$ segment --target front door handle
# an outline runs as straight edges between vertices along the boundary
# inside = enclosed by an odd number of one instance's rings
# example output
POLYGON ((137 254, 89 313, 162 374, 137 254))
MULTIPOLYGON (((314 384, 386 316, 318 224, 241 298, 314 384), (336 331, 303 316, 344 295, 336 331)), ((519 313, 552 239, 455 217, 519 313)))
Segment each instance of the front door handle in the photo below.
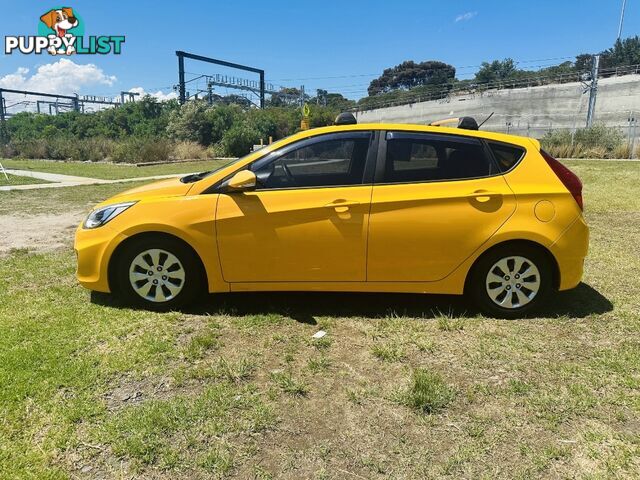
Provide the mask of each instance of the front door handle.
POLYGON ((467 195, 468 198, 472 198, 482 203, 488 202, 492 197, 500 196, 503 194, 496 192, 485 190, 477 190, 467 195))
POLYGON ((359 205, 359 202, 354 201, 350 201, 339 199, 325 205, 325 208, 332 208, 338 213, 344 213, 348 211, 350 207, 359 205))

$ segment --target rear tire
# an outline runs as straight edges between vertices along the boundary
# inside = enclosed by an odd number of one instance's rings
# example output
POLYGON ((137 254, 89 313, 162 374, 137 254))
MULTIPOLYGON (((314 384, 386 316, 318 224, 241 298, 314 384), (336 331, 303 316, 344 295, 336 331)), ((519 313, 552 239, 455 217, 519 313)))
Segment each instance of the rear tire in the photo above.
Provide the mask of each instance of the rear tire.
POLYGON ((163 311, 172 310, 193 304, 204 291, 204 284, 201 263, 193 251, 181 241, 168 237, 152 238, 145 236, 131 241, 116 261, 113 288, 128 304, 152 310, 163 311))
POLYGON ((553 268, 547 255, 539 249, 529 245, 523 245, 514 244, 496 248, 481 256, 474 266, 466 287, 466 292, 481 312, 491 317, 512 319, 527 316, 539 310, 548 300, 554 289, 553 268))

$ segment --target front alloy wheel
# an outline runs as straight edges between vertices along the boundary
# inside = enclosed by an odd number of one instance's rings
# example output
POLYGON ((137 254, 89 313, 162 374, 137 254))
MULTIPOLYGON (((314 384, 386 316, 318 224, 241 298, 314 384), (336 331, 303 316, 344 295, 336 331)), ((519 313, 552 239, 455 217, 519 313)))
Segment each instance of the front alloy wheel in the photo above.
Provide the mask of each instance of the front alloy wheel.
POLYGON ((145 300, 156 303, 161 303, 171 300, 180 294, 184 286, 185 280, 185 270, 179 259, 168 251, 160 249, 149 249, 138 254, 131 263, 129 271, 129 282, 134 291, 145 300))
POLYGON ((194 301, 204 290, 204 273, 201 262, 192 249, 180 240, 167 236, 159 236, 150 240, 148 235, 133 239, 121 248, 124 248, 117 256, 117 260, 114 265, 115 269, 111 282, 112 290, 122 296, 127 303, 133 304, 155 310, 169 310, 187 305, 194 301))

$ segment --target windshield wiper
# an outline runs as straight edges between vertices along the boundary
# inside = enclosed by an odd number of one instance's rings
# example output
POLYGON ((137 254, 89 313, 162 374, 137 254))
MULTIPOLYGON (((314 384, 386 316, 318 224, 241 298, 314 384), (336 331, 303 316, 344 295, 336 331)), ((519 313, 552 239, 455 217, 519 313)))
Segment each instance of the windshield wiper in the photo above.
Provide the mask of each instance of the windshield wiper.
POLYGON ((200 180, 204 178, 212 172, 213 171, 203 171, 205 172, 196 173, 188 175, 185 176, 180 178, 181 183, 192 183, 200 180))

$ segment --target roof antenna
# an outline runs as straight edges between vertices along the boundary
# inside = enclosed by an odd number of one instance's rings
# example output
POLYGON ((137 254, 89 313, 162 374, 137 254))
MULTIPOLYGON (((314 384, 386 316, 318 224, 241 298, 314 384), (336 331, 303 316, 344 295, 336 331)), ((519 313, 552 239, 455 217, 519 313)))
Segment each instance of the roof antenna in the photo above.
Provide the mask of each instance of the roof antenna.
POLYGON ((483 121, 482 121, 478 127, 478 129, 483 125, 493 116, 495 112, 491 112, 491 114, 483 121))

